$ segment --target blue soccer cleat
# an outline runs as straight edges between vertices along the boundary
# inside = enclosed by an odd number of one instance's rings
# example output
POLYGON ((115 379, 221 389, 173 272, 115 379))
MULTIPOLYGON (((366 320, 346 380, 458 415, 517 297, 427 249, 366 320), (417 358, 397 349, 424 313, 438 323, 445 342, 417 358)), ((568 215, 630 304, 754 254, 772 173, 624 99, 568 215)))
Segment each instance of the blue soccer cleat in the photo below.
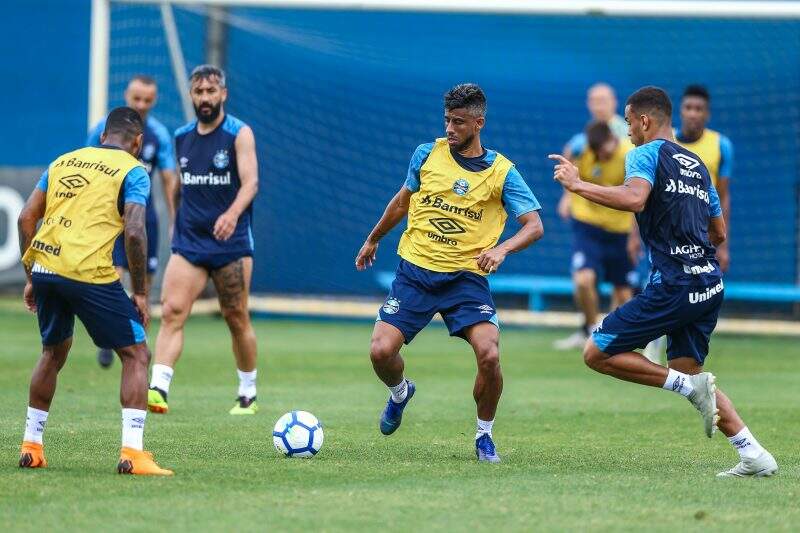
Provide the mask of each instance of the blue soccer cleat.
POLYGON ((479 462, 482 461, 492 463, 497 463, 501 462, 499 455, 497 455, 495 446, 490 435, 488 433, 480 436, 476 441, 476 455, 479 462))
POLYGON ((403 402, 399 403, 394 402, 390 396, 380 419, 380 430, 382 434, 389 435, 393 433, 400 427, 403 411, 414 394, 416 388, 413 381, 407 380, 407 395, 403 402))

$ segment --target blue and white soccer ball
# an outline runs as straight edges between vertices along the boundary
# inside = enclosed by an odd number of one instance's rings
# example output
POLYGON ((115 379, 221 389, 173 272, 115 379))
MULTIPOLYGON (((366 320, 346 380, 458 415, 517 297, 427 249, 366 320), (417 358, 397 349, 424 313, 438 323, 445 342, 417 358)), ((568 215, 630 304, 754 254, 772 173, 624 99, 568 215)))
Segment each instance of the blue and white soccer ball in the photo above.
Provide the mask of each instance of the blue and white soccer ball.
POLYGON ((314 415, 305 411, 292 411, 282 416, 275 424, 273 432, 274 445, 278 451, 289 457, 297 457, 306 458, 311 457, 318 453, 322 446, 324 437, 322 425, 314 415))

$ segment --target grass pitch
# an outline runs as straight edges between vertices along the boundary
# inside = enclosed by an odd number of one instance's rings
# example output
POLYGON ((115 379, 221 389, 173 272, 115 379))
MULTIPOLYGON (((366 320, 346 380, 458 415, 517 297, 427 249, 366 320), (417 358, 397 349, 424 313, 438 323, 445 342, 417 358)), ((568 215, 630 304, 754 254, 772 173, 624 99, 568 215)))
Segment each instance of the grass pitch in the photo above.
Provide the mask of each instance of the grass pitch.
POLYGON ((473 445, 475 414, 471 391, 475 365, 469 347, 436 325, 425 330, 405 352, 408 374, 419 387, 400 430, 389 438, 378 433, 378 418, 388 393, 373 375, 366 353, 372 324, 299 321, 256 321, 260 349, 259 380, 260 413, 253 417, 230 417, 237 384, 225 323, 212 317, 192 317, 187 328, 186 347, 170 392, 170 414, 148 416, 144 442, 161 464, 177 471, 173 479, 119 476, 115 472, 120 437, 119 362, 110 371, 98 368, 88 335, 78 325, 72 355, 60 377, 45 436, 48 469, 35 471, 17 469, 18 447, 23 433, 28 381, 40 348, 34 317, 5 307, 0 317, 0 531, 90 530, 173 531, 505 530, 653 530, 796 531, 800 520, 800 414, 800 347, 796 340, 715 336, 707 368, 716 374, 754 433, 774 453, 782 469, 775 478, 758 480, 716 480, 714 474, 738 461, 725 437, 704 438, 698 414, 678 395, 619 382, 587 370, 577 353, 554 353, 549 346, 563 331, 505 329, 500 347, 506 386, 494 430, 502 465, 476 464, 473 445), (325 426, 325 445, 311 461, 279 457, 271 442, 271 426, 283 412, 303 408, 317 415, 325 426))

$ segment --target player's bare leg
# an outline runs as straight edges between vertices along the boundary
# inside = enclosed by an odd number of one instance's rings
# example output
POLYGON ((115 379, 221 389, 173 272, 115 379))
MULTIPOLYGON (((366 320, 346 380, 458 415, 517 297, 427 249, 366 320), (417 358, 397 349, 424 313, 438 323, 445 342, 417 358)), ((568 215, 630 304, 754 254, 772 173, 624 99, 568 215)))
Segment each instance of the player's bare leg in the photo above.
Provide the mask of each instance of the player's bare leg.
POLYGON ((404 337, 402 333, 397 327, 379 320, 375 324, 370 346, 370 357, 375 373, 384 384, 389 388, 390 396, 380 420, 380 429, 383 434, 388 435, 392 434, 401 424, 403 411, 415 392, 415 384, 404 377, 404 360, 400 354, 400 350, 404 342, 404 337))
POLYGON ((496 325, 489 322, 481 322, 464 329, 464 333, 475 353, 477 365, 477 373, 473 393, 477 408, 476 452, 478 460, 494 463, 500 462, 500 458, 497 453, 492 438, 492 429, 497 408, 503 387, 503 379, 500 366, 499 345, 499 331, 496 325))
POLYGON ((194 302, 199 296, 207 283, 208 275, 205 270, 192 264, 180 255, 174 253, 169 259, 162 284, 162 318, 155 346, 155 355, 148 399, 148 407, 151 412, 166 413, 168 409, 166 400, 175 366, 182 352, 184 338, 183 329, 194 302))
POLYGON ((614 286, 612 293, 611 302, 611 311, 617 308, 628 301, 633 298, 633 291, 631 287, 627 286, 614 286))
POLYGON ((243 257, 213 272, 211 276, 218 294, 220 308, 231 334, 233 351, 239 376, 239 389, 236 404, 230 414, 254 414, 258 408, 256 402, 256 376, 257 344, 249 313, 248 302, 253 263, 251 257, 243 257))
POLYGON ((146 475, 173 475, 172 471, 163 469, 155 463, 151 454, 143 450, 143 436, 148 397, 147 378, 147 372, 150 356, 148 348, 144 342, 116 349, 115 350, 120 359, 122 366, 120 392, 120 402, 122 406, 122 445, 118 467, 118 473, 123 474, 146 475))
POLYGON ((569 350, 582 348, 591 330, 597 322, 599 313, 599 297, 597 291, 597 277, 595 271, 586 267, 574 272, 572 276, 574 288, 574 302, 583 315, 583 325, 581 329, 568 337, 554 342, 554 348, 561 350, 569 350))
MULTIPOLYGON (((775 473, 778 468, 777 463, 769 452, 763 448, 753 436, 740 417, 730 399, 720 390, 716 388, 716 404, 719 411, 719 429, 728 439, 740 455, 741 462, 731 469, 720 473, 719 477, 769 476, 775 473)), ((669 368, 688 375, 697 375, 703 373, 703 367, 699 365, 695 359, 690 357, 682 357, 669 360, 669 368)))

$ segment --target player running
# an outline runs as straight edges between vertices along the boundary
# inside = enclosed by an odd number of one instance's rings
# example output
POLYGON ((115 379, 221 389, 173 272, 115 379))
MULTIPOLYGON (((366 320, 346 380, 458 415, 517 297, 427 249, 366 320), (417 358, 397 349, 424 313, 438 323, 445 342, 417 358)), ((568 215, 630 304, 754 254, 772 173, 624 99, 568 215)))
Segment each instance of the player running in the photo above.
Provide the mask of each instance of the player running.
MULTIPOLYGON (((614 89, 608 84, 601 81, 591 86, 587 92, 586 105, 592 120, 606 123, 617 138, 627 140, 627 125, 623 117, 617 114, 618 103, 614 89)), ((565 157, 572 159, 578 155, 586 144, 586 132, 579 132, 569 139, 563 150, 565 157)))
MULTIPOLYGON (((554 347, 561 350, 582 349, 590 333, 597 323, 599 314, 598 277, 613 283, 611 309, 615 308, 631 299, 634 266, 627 253, 628 240, 633 224, 633 214, 606 207, 565 190, 558 207, 559 215, 566 220, 570 220, 573 233, 573 253, 571 263, 575 302, 583 314, 584 321, 581 329, 568 337, 555 342, 554 347)), ((628 140, 618 138, 604 121, 594 121, 586 128, 584 145, 574 145, 575 162, 582 176, 586 176, 588 181, 604 186, 615 186, 623 183, 625 174, 625 156, 632 146, 628 140)))
POLYGON ((147 407, 156 414, 168 412, 167 397, 175 366, 183 349, 183 329, 192 307, 210 277, 215 285, 222 314, 230 330, 239 379, 238 397, 229 414, 255 414, 258 408, 256 401, 256 340, 249 316, 248 299, 253 265, 252 203, 258 188, 258 172, 254 136, 250 127, 223 110, 227 95, 225 73, 211 64, 195 67, 190 77, 190 92, 197 119, 175 131, 175 147, 181 174, 180 198, 172 240, 172 254, 168 262, 162 284, 162 321, 157 339, 147 407))
MULTIPOLYGON (((175 189, 177 185, 172 140, 167 128, 150 114, 157 100, 157 87, 154 79, 144 75, 137 75, 130 80, 124 94, 126 105, 139 113, 144 123, 143 144, 139 158, 149 176, 157 169, 163 182, 164 195, 171 221, 174 217, 175 189)), ((159 232, 158 217, 151 193, 147 200, 146 215, 146 229, 148 237, 147 262, 147 291, 149 295, 153 277, 158 266, 159 232)), ((120 278, 128 268, 123 235, 115 242, 112 258, 120 278)), ((86 146, 97 146, 101 144, 101 136, 105 126, 105 120, 101 120, 89 134, 86 146)), ((98 349, 97 360, 101 367, 109 368, 113 361, 112 349, 98 349)))
POLYGON ((560 155, 549 156, 557 161, 553 175, 566 189, 592 201, 617 209, 635 212, 642 240, 649 250, 653 267, 650 282, 642 293, 607 316, 586 345, 583 358, 590 368, 623 380, 673 391, 687 398, 701 414, 706 435, 711 438, 718 425, 740 455, 740 463, 717 476, 770 476, 778 470, 776 460, 758 442, 742 421, 728 397, 715 387, 715 376, 703 370, 711 333, 715 327, 724 292, 721 270, 715 256, 715 246, 725 241, 725 225, 718 195, 707 169, 695 154, 675 143, 671 126, 672 105, 666 93, 658 87, 643 87, 628 98, 625 115, 635 149, 626 156, 626 183, 615 187, 602 187, 582 180, 577 167, 560 155), (668 368, 653 363, 634 350, 663 335, 668 337, 668 368))
POLYGON ((473 392, 477 407, 476 455, 479 461, 500 462, 492 437, 492 428, 503 382, 499 361, 499 324, 486 276, 496 271, 508 255, 526 248, 544 234, 538 211, 540 205, 512 162, 499 153, 481 146, 480 132, 485 123, 486 101, 483 91, 476 84, 460 84, 448 91, 444 98, 446 137, 417 147, 411 159, 405 183, 389 203, 383 215, 367 238, 355 260, 356 268, 361 271, 373 264, 379 241, 407 215, 408 224, 397 249, 401 259, 389 294, 379 313, 371 341, 370 356, 376 374, 389 388, 390 396, 380 419, 380 431, 388 436, 400 427, 403 411, 415 393, 415 384, 404 377, 404 361, 399 352, 403 344, 408 344, 430 321, 436 313, 440 313, 451 335, 464 338, 475 351, 478 370, 473 392), (514 236, 496 246, 509 213, 523 225, 514 236))
POLYGON ((72 343, 74 319, 77 315, 98 347, 115 350, 121 360, 122 447, 118 467, 120 474, 172 475, 171 471, 158 467, 149 452, 143 451, 143 435, 146 412, 148 350, 144 330, 149 320, 146 274, 146 252, 145 207, 150 188, 150 178, 137 158, 143 142, 143 124, 140 115, 131 108, 121 107, 113 110, 106 120, 100 147, 89 147, 66 153, 55 160, 43 174, 19 217, 20 247, 28 279, 24 292, 25 307, 37 313, 43 348, 31 380, 25 433, 18 466, 28 468, 46 467, 42 437, 56 387, 57 375, 65 363, 72 343), (123 289, 111 260, 114 241, 123 229, 133 294, 130 300, 123 289))
MULTIPOLYGON (((710 95, 707 89, 700 85, 688 85, 684 91, 680 108, 681 128, 676 134, 676 139, 679 144, 698 155, 710 173, 713 184, 718 192, 724 220, 729 232, 730 230, 730 206, 729 181, 732 175, 734 160, 733 146, 728 137, 716 131, 706 127, 711 115, 710 110, 710 95)), ((723 272, 727 271, 730 263, 729 247, 727 241, 718 246, 716 256, 723 272)))

